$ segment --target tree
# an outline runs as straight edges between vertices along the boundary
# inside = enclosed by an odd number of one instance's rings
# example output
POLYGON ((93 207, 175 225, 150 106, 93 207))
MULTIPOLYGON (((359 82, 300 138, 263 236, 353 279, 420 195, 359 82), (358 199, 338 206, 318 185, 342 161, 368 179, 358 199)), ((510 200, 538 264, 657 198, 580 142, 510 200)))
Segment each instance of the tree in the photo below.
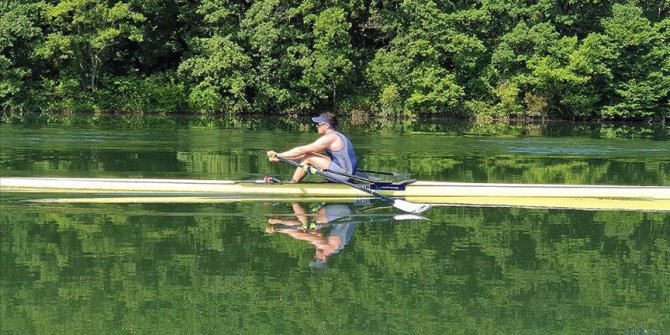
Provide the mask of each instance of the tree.
POLYGON ((39 5, 31 3, 21 3, 12 1, 0 3, 0 110, 22 109, 26 101, 26 91, 30 88, 27 80, 31 74, 31 55, 32 49, 41 35, 41 31, 36 22, 39 17, 39 5))
POLYGON ((670 39, 668 25, 670 20, 666 19, 657 25, 652 25, 650 21, 643 16, 642 8, 632 5, 618 5, 613 6, 613 16, 602 21, 605 28, 602 39, 608 49, 613 50, 616 58, 610 59, 607 65, 612 71, 615 80, 609 83, 607 90, 613 101, 603 109, 603 116, 607 118, 640 118, 666 117, 670 116, 670 107, 668 103, 670 96, 670 39))
POLYGON ((408 116, 448 113, 444 110, 458 111, 465 94, 462 84, 458 82, 454 72, 462 72, 466 76, 471 75, 472 64, 477 64, 477 57, 471 56, 484 51, 483 47, 473 35, 458 32, 453 25, 453 18, 441 11, 433 1, 405 1, 401 7, 402 14, 401 24, 397 26, 397 35, 391 42, 389 47, 379 50, 367 69, 368 79, 379 92, 379 103, 387 109, 384 113, 401 114, 408 116))
POLYGON ((584 39, 579 47, 571 56, 571 68, 574 73, 589 78, 585 84, 571 89, 564 102, 571 107, 599 111, 597 117, 625 119, 647 119, 668 117, 668 101, 670 97, 670 52, 667 21, 662 21, 654 25, 644 17, 640 8, 633 5, 613 5, 612 16, 601 21, 604 29, 602 33, 591 33, 584 39))
POLYGON ((206 113, 217 112, 238 112, 246 110, 249 106, 246 95, 246 90, 248 86, 248 79, 247 74, 250 70, 250 58, 245 54, 243 49, 228 36, 216 35, 210 38, 195 38, 190 43, 195 55, 182 63, 179 67, 179 71, 185 76, 192 86, 189 101, 190 106, 195 110, 206 113))
POLYGON ((303 68, 303 72, 299 85, 309 90, 314 98, 313 104, 331 96, 334 105, 336 104, 338 87, 344 84, 347 80, 354 67, 350 59, 352 52, 348 30, 352 26, 345 18, 344 11, 339 8, 329 8, 319 14, 306 17, 305 20, 309 22, 313 21, 313 33, 314 43, 311 50, 303 49, 296 61, 299 66, 303 68))
POLYGON ((142 13, 146 18, 142 26, 143 41, 138 44, 126 44, 126 51, 128 56, 117 60, 111 65, 119 73, 126 73, 136 70, 143 74, 154 74, 158 72, 171 72, 176 70, 183 56, 188 50, 187 41, 196 36, 201 31, 207 29, 207 25, 199 24, 198 3, 187 0, 128 0, 133 8, 142 13))
POLYGON ((55 5, 44 4, 44 14, 49 20, 52 30, 47 36, 45 43, 35 50, 38 55, 46 59, 55 59, 54 68, 61 69, 78 80, 82 88, 96 91, 105 66, 111 59, 124 56, 116 54, 115 49, 123 40, 138 42, 143 40, 142 28, 138 25, 146 19, 141 13, 133 11, 128 3, 118 2, 111 4, 103 0, 64 0, 55 5))
POLYGON ((302 24, 300 13, 297 9, 280 0, 260 0, 253 3, 245 13, 240 26, 239 37, 248 47, 247 53, 252 60, 253 89, 250 93, 250 97, 253 101, 256 109, 266 111, 294 111, 313 107, 305 100, 306 90, 295 83, 302 73, 301 67, 295 62, 294 51, 306 49, 307 34, 302 24))
POLYGON ((240 24, 242 10, 241 5, 228 1, 207 0, 201 3, 197 11, 202 17, 204 27, 200 32, 203 37, 194 37, 189 42, 191 55, 179 65, 178 71, 190 86, 189 104, 193 110, 205 113, 219 112, 236 113, 248 110, 251 106, 248 100, 248 91, 251 81, 251 60, 244 49, 238 42, 236 31, 240 24))
MULTIPOLYGON (((517 116, 545 117, 552 108, 555 115, 565 108, 565 102, 571 103, 576 89, 587 83, 590 78, 585 75, 576 73, 574 69, 574 53, 579 46, 577 38, 571 37, 561 37, 552 24, 548 23, 542 23, 529 27, 523 20, 513 30, 502 37, 492 56, 491 63, 496 71, 498 83, 493 92, 500 98, 498 107, 512 114, 523 114, 517 116)), ((592 112, 592 106, 588 104, 581 106, 575 103, 572 113, 576 113, 582 116, 592 112)))

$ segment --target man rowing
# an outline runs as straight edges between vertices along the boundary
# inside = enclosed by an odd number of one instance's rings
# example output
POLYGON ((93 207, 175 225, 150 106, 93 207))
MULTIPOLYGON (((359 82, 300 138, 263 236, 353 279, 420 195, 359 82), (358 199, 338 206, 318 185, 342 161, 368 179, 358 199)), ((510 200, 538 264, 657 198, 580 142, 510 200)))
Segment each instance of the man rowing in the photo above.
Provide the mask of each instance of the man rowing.
MULTIPOLYGON (((280 153, 271 150, 267 152, 267 157, 272 162, 280 161, 277 156, 292 160, 299 160, 302 166, 308 165, 322 170, 326 170, 334 171, 350 175, 355 175, 357 166, 357 157, 353 146, 349 139, 337 130, 337 120, 334 114, 327 112, 311 119, 316 125, 318 134, 321 136, 312 143, 295 147, 287 151, 280 153), (321 151, 325 151, 327 155, 322 154, 321 151)), ((307 173, 306 169, 298 167, 291 180, 292 183, 298 183, 302 181, 307 173)), ((349 178, 340 174, 324 171, 323 173, 330 178, 339 181, 347 181, 349 178)))

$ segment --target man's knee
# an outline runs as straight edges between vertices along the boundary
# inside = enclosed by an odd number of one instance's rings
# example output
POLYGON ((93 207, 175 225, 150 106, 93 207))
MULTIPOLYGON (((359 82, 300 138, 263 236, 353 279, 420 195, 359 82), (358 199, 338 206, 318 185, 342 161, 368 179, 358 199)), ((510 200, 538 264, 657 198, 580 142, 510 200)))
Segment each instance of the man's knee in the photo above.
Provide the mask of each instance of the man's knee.
POLYGON ((329 161, 326 159, 322 157, 315 156, 311 156, 302 160, 302 164, 308 164, 312 166, 320 168, 324 168, 328 167, 329 161))

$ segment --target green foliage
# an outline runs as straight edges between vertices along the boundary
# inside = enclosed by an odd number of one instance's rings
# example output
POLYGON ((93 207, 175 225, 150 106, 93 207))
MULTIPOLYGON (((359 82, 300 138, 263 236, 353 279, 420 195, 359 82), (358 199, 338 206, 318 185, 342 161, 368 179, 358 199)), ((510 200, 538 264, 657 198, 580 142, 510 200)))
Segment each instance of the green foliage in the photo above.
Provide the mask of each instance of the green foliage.
POLYGON ((119 46, 124 56, 108 66, 115 76, 127 74, 132 76, 138 71, 145 75, 150 75, 165 71, 170 72, 175 70, 189 50, 186 42, 198 34, 201 29, 206 29, 205 25, 201 24, 197 10, 197 3, 186 0, 129 0, 129 3, 134 10, 143 14, 146 18, 139 27, 142 31, 143 39, 141 43, 123 43, 119 46))
POLYGON ((339 8, 330 8, 323 11, 317 16, 309 16, 304 19, 308 22, 313 21, 313 30, 314 42, 311 50, 303 50, 296 62, 302 69, 302 76, 298 84, 308 90, 313 99, 309 102, 313 105, 330 97, 335 105, 337 98, 338 89, 347 81, 349 75, 353 70, 353 63, 348 59, 353 54, 349 39, 349 31, 351 24, 345 20, 345 12, 339 8))
POLYGON ((508 82, 505 82, 496 88, 495 92, 500 101, 496 106, 498 110, 500 110, 501 114, 505 114, 515 116, 520 116, 522 113, 523 107, 519 101, 520 90, 517 84, 508 82))
POLYGON ((452 114, 460 105, 465 92, 453 71, 472 69, 477 62, 476 54, 481 51, 481 44, 473 37, 458 33, 450 24, 449 17, 438 9, 434 2, 407 1, 403 3, 401 10, 406 22, 398 28, 398 36, 391 41, 389 50, 382 49, 377 53, 367 69, 368 78, 374 86, 379 88, 380 105, 395 115, 401 113, 408 116, 441 114, 446 115, 452 114))
POLYGON ((50 79, 42 79, 40 87, 36 88, 31 94, 34 98, 33 104, 43 111, 53 113, 89 113, 97 110, 92 93, 85 90, 81 91, 81 83, 78 77, 74 76, 62 76, 58 80, 50 79))
POLYGON ((20 110, 24 108, 26 103, 27 91, 30 87, 27 81, 31 74, 30 54, 37 40, 41 35, 41 31, 37 25, 39 17, 39 5, 14 1, 0 3, 0 110, 20 110))
POLYGON ((53 28, 53 32, 48 34, 44 43, 35 50, 38 56, 47 59, 53 59, 55 68, 63 68, 67 73, 76 75, 82 89, 93 91, 97 90, 103 69, 110 60, 124 56, 115 53, 115 48, 124 41, 142 42, 143 38, 142 32, 138 25, 146 19, 143 15, 132 10, 129 4, 121 2, 117 2, 110 5, 105 1, 99 0, 64 0, 55 5, 44 4, 44 14, 53 28))
POLYGON ((429 67, 415 69, 411 75, 413 89, 410 95, 405 102, 407 110, 420 111, 421 115, 439 114, 449 107, 457 107, 464 95, 464 91, 462 87, 456 83, 456 79, 454 75, 441 68, 429 67))
POLYGON ((511 116, 528 116, 535 117, 547 115, 550 108, 561 108, 557 106, 548 103, 561 103, 567 93, 587 82, 588 78, 576 74, 571 69, 573 54, 577 46, 577 40, 573 38, 560 37, 553 26, 547 23, 543 23, 529 27, 522 21, 513 31, 503 36, 501 42, 492 56, 492 63, 497 71, 497 77, 509 81, 496 88, 496 95, 500 99, 498 105, 501 110, 510 112, 511 116))
POLYGON ((170 76, 166 74, 161 74, 148 77, 132 77, 128 76, 118 77, 104 78, 102 85, 104 88, 99 90, 96 94, 97 100, 100 101, 99 105, 102 110, 110 110, 134 114, 153 113, 166 115, 167 114, 172 114, 186 110, 184 103, 186 97, 184 84, 178 82, 175 76, 170 76))
POLYGON ((616 56, 616 61, 608 65, 612 70, 614 77, 618 79, 608 85, 614 103, 603 109, 603 116, 607 118, 621 118, 625 116, 639 118, 667 117, 670 113, 670 107, 667 103, 670 96, 670 41, 667 29, 663 29, 663 24, 654 27, 649 20, 642 15, 642 11, 639 7, 631 5, 614 5, 613 10, 613 16, 603 21, 605 29, 603 38, 609 50, 613 50, 616 56), (658 105, 665 102, 665 106, 658 105))
POLYGON ((291 62, 287 49, 291 44, 291 36, 294 31, 289 15, 286 11, 279 7, 280 0, 255 1, 246 12, 241 24, 239 35, 248 43, 253 63, 253 73, 256 91, 252 95, 258 109, 263 111, 272 110, 290 110, 295 108, 297 104, 295 91, 291 89, 291 79, 298 71, 296 66, 291 62))
MULTIPOLYGON (((5 110, 70 110, 68 106, 99 111, 117 111, 103 96, 128 94, 128 85, 114 85, 119 80, 145 85, 143 78, 187 91, 178 95, 184 101, 166 103, 181 110, 203 113, 293 113, 335 108, 344 115, 365 113, 410 118, 420 116, 464 117, 664 120, 670 116, 669 6, 666 0, 643 1, 571 0, 453 2, 408 0, 349 0, 329 2, 310 0, 256 0, 245 2, 226 0, 114 1, 92 0, 70 0, 51 2, 44 0, 10 1, 0 4, 0 109, 5 110), (36 103, 46 97, 73 99, 70 103, 36 103), (56 91, 55 87, 67 87, 75 92, 56 91)), ((126 106, 122 108, 136 110, 141 106, 126 106)), ((133 91, 153 90, 145 87, 133 91)))
POLYGON ((242 48, 228 36, 216 35, 210 38, 204 38, 194 39, 192 47, 195 55, 182 63, 179 68, 180 73, 186 77, 189 82, 193 84, 189 97, 189 104, 193 110, 203 113, 222 112, 238 112, 246 110, 249 106, 245 93, 249 85, 246 74, 251 65, 249 57, 244 53, 242 48))
POLYGON ((383 88, 380 94, 379 98, 379 102, 381 107, 382 115, 387 116, 396 116, 401 115, 402 111, 402 102, 399 90, 397 86, 392 84, 383 88))

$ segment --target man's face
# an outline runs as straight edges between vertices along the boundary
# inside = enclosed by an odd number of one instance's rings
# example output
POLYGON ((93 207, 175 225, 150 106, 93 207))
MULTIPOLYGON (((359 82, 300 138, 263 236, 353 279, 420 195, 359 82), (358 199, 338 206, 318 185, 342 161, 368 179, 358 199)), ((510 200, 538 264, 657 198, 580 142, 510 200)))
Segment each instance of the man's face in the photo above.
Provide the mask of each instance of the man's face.
POLYGON ((328 128, 328 124, 326 123, 317 123, 316 125, 318 134, 321 135, 325 134, 328 128))

